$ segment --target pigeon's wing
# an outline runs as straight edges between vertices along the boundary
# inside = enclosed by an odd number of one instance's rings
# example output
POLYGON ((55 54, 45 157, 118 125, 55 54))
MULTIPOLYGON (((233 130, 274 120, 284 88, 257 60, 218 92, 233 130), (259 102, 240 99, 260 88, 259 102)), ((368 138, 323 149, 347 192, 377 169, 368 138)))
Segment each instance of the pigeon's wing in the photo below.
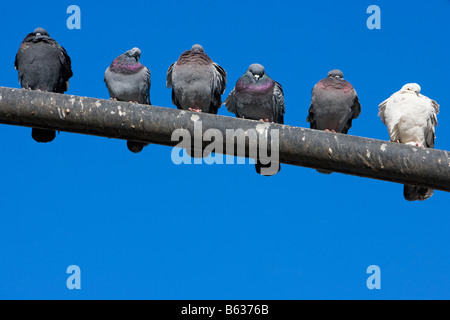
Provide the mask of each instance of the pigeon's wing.
POLYGON ((222 95, 224 92, 226 88, 226 79, 227 75, 225 70, 219 65, 217 63, 213 63, 214 68, 213 79, 213 92, 218 93, 216 94, 222 95))
MULTIPOLYGON (((62 75, 64 80, 67 81, 73 76, 73 73, 71 67, 71 60, 65 49, 62 46, 58 45, 58 48, 60 52, 59 57, 60 62, 62 66, 62 75)), ((68 89, 67 87, 66 90, 68 89)))
POLYGON ((383 123, 383 124, 387 125, 385 115, 386 107, 388 103, 390 100, 390 98, 387 99, 383 101, 383 102, 379 104, 379 111, 378 115, 383 123))
POLYGON ((18 53, 17 51, 17 53, 15 57, 14 65, 16 70, 18 70, 18 64, 17 57, 20 51, 20 48, 18 53))
MULTIPOLYGON (((21 44, 16 54, 14 64, 16 70, 19 70, 19 63, 20 65, 23 59, 23 51, 27 49, 29 45, 26 41, 27 37, 21 44)), ((21 82, 21 76, 19 73, 19 82, 21 82)))
MULTIPOLYGON (((430 99, 431 101, 432 107, 433 107, 435 111, 435 115, 439 113, 440 109, 440 108, 439 104, 435 101, 430 99)), ((437 126, 437 123, 436 124, 437 126)))
POLYGON ((274 112, 274 116, 273 118, 276 123, 284 124, 285 103, 282 87, 278 82, 275 82, 274 93, 273 92, 274 112))
POLYGON ((357 93, 355 89, 353 89, 354 97, 352 109, 352 119, 355 119, 360 115, 361 111, 361 107, 357 93))
POLYGON ((353 99, 351 109, 351 114, 348 115, 348 117, 345 117, 348 119, 346 124, 342 131, 342 133, 347 133, 350 128, 351 128, 352 124, 352 120, 357 118, 360 115, 361 111, 361 105, 360 105, 358 96, 355 89, 352 90, 353 95, 353 99))
POLYGON ((400 140, 400 134, 398 126, 398 123, 391 123, 392 121, 391 117, 387 116, 386 112, 387 112, 388 109, 392 108, 392 104, 396 104, 394 102, 399 94, 402 94, 399 92, 393 93, 390 97, 379 104, 379 111, 378 115, 380 118, 383 124, 387 126, 390 139, 392 142, 400 140))
POLYGON ((173 71, 176 65, 176 62, 171 65, 170 66, 167 72, 166 83, 167 88, 172 88, 172 102, 178 109, 182 109, 181 105, 178 100, 175 93, 175 90, 173 90, 173 84, 172 79, 173 71))
POLYGON ((151 78, 151 74, 150 70, 146 67, 145 67, 141 70, 142 80, 139 84, 139 92, 141 92, 144 98, 145 104, 147 104, 151 105, 150 96, 151 78))
POLYGON ((104 77, 104 81, 106 84, 107 86, 108 84, 108 75, 110 71, 110 67, 109 67, 105 70, 104 77))
POLYGON ((235 88, 233 88, 233 89, 230 93, 226 99, 224 103, 228 111, 237 115, 236 113, 237 111, 236 105, 235 88))
POLYGON ((389 132, 389 125, 387 125, 388 127, 388 131, 391 143, 392 142, 399 142, 400 140, 400 136, 399 123, 395 123, 392 127, 392 128, 389 132))
POLYGON ((117 99, 118 95, 122 88, 122 83, 116 78, 118 75, 114 76, 113 70, 112 72, 109 66, 105 71, 104 77, 104 81, 106 85, 109 94, 111 99, 117 99))
POLYGON ((433 100, 429 99, 429 103, 431 104, 432 108, 432 112, 430 112, 430 116, 427 120, 427 125, 425 129, 426 134, 425 135, 425 139, 426 147, 433 148, 434 148, 435 140, 435 128, 438 124, 437 119, 437 113, 439 113, 439 105, 433 100))
POLYGON ((435 126, 433 122, 435 122, 436 117, 435 116, 431 116, 427 121, 427 124, 425 130, 425 146, 429 148, 434 148, 435 142, 435 126))
POLYGON ((176 64, 176 61, 175 63, 171 64, 167 72, 166 83, 167 88, 171 89, 173 85, 172 82, 172 78, 173 70, 176 64))
POLYGON ((213 63, 213 81, 211 90, 212 94, 211 113, 216 114, 217 114, 218 108, 220 108, 222 103, 221 96, 224 92, 226 88, 226 77, 227 75, 224 69, 216 63, 213 63))
POLYGON ((311 101, 310 106, 308 112, 308 116, 306 120, 306 121, 310 123, 310 128, 312 129, 316 129, 316 124, 314 110, 315 97, 315 93, 317 86, 317 84, 312 88, 311 93, 311 101))

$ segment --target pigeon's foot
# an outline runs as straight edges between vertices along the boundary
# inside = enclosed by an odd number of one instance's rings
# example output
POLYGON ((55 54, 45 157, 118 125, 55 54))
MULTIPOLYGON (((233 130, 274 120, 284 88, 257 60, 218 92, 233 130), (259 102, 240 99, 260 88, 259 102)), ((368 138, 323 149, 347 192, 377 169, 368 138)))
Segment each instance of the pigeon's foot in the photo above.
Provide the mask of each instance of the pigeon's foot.
POLYGON ((270 122, 270 120, 268 119, 261 119, 258 121, 266 122, 270 122))
POLYGON ((201 113, 202 111, 202 109, 190 108, 187 110, 194 112, 201 113))
POLYGON ((336 133, 336 131, 334 130, 324 129, 325 132, 329 132, 336 133))
POLYGON ((110 100, 117 101, 117 99, 115 98, 110 98, 110 100))
POLYGON ((416 146, 420 147, 424 147, 424 145, 417 143, 416 142, 416 146))

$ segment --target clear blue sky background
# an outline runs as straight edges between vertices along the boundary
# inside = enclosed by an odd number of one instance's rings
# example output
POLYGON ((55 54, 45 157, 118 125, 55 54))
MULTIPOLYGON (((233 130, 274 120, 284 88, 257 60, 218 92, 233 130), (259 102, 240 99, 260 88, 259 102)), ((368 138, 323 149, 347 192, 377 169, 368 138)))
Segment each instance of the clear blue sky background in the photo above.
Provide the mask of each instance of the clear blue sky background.
MULTIPOLYGON (((403 299, 450 298, 449 194, 438 191, 428 201, 409 203, 403 199, 402 185, 340 174, 322 175, 311 169, 284 165, 278 175, 269 178, 256 175, 253 165, 173 165, 170 147, 151 145, 136 155, 129 152, 124 141, 61 132, 52 144, 36 144, 31 138, 29 128, 0 125, 1 175, 0 197, 0 298, 53 299, 403 299), (66 267, 77 264, 81 269, 81 290, 68 290, 66 267), (381 290, 368 290, 366 268, 377 264, 381 270, 381 290)), ((228 85, 224 99, 250 64, 257 62, 264 65, 268 74, 283 85, 286 103, 285 124, 305 127, 312 86, 332 69, 339 68, 356 89, 361 100, 362 112, 348 133, 388 141, 388 131, 377 116, 378 104, 409 82, 420 83, 423 94, 437 101, 441 106, 438 122, 436 148, 450 151, 449 42, 450 29, 448 19, 450 4, 449 0, 411 1, 237 1, 68 1, 41 2, 27 1, 2 1, 0 13, 2 36, 0 55, 0 86, 19 87, 13 59, 23 38, 37 27, 44 27, 70 54, 74 73, 68 94, 109 99, 103 79, 104 71, 116 56, 136 46, 142 50, 141 61, 152 70, 151 99, 154 105, 172 107, 170 90, 165 87, 166 71, 182 52, 196 43, 202 44, 208 54, 228 72, 228 85), (81 7, 81 30, 68 30, 66 9, 71 3, 81 7), (373 3, 381 8, 381 30, 368 30, 366 8, 373 3)), ((233 116, 223 106, 218 114, 233 116)))

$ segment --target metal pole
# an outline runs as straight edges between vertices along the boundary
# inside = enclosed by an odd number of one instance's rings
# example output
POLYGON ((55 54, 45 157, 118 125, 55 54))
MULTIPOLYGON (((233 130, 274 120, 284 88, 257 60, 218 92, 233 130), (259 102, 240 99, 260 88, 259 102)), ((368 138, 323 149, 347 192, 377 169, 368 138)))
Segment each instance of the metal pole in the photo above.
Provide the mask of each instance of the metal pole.
MULTIPOLYGON (((63 131, 173 146, 177 145, 178 141, 171 141, 172 133, 177 129, 184 128, 194 135, 194 125, 200 121, 202 125, 202 133, 212 128, 226 136, 227 129, 243 129, 245 133, 250 130, 263 131, 269 134, 274 129, 279 129, 279 159, 281 163, 327 170, 364 177, 406 184, 412 184, 450 192, 450 153, 447 151, 409 146, 400 144, 348 135, 330 133, 298 127, 240 119, 223 116, 191 112, 168 108, 69 95, 0 87, 0 123, 14 125, 63 131)), ((224 138, 223 143, 223 153, 234 155, 235 150, 226 150, 226 142, 224 138)), ((249 144, 245 142, 246 156, 249 156, 249 144)), ((210 143, 204 141, 204 146, 210 143)))

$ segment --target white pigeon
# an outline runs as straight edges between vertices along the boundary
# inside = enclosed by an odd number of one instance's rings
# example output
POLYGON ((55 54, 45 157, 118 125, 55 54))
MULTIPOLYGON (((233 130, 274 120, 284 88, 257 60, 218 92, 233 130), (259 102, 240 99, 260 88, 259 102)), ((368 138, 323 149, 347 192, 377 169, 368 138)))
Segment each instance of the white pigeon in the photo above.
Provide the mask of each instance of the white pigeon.
MULTIPOLYGON (((420 95, 421 87, 415 83, 409 83, 404 85, 401 89, 379 105, 379 115, 383 123, 387 126, 391 142, 397 142, 420 147, 434 148, 435 134, 435 126, 437 126, 437 113, 439 113, 439 105, 433 100, 421 94, 420 95)), ((434 190, 416 186, 404 185, 404 195, 405 199, 410 201, 419 200, 425 200, 432 196, 434 190)))

